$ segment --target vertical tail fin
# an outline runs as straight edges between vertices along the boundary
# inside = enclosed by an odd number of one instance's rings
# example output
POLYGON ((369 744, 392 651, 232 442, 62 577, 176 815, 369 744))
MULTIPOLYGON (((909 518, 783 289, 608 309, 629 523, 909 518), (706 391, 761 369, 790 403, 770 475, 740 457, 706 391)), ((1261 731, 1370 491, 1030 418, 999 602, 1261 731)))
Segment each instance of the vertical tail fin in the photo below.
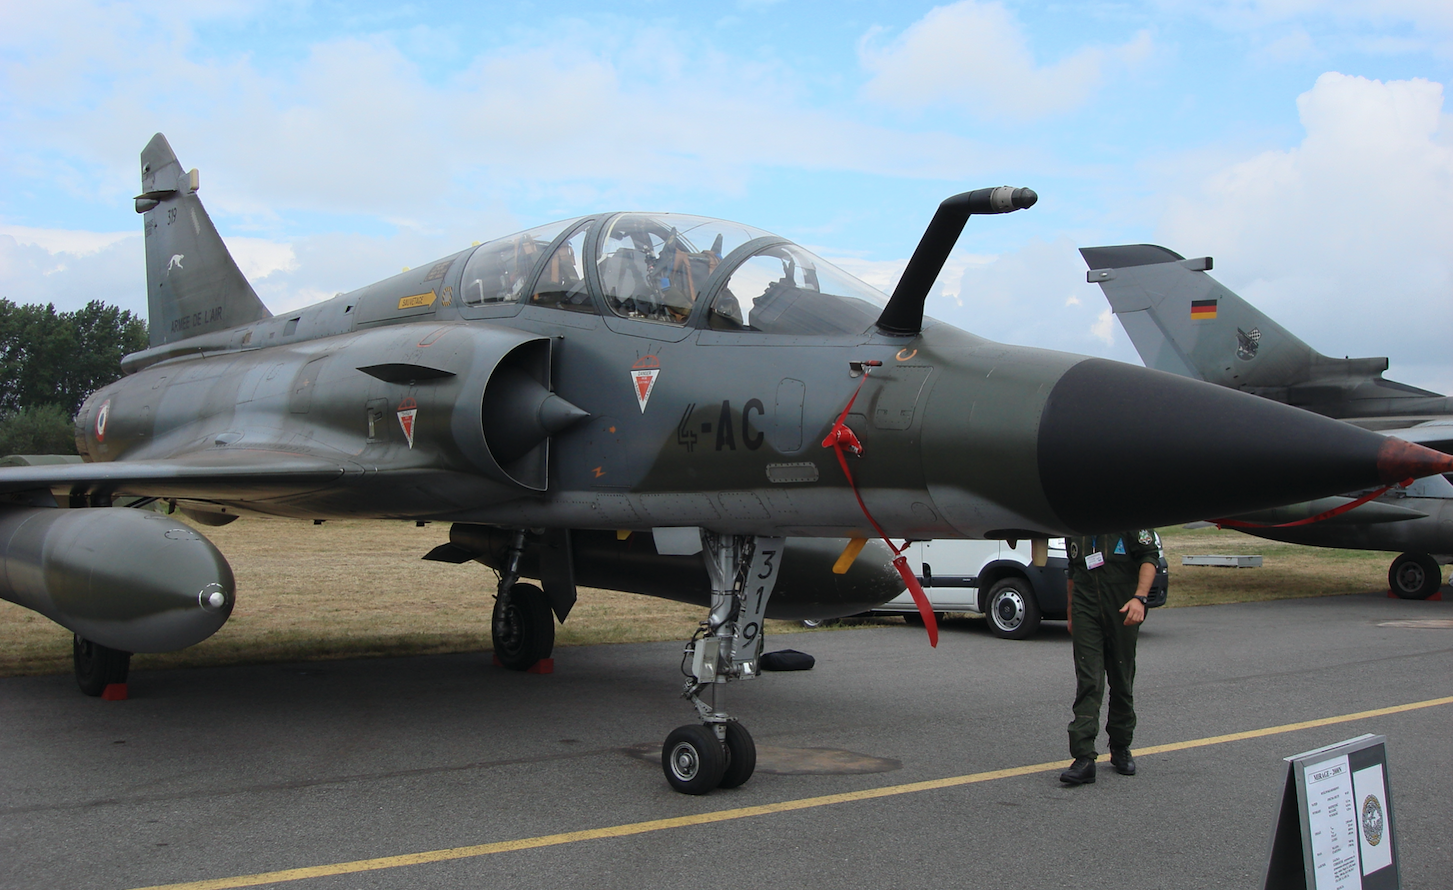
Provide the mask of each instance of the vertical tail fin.
POLYGON ((1111 307, 1148 367, 1239 389, 1284 387, 1305 381, 1325 358, 1269 317, 1205 273, 1212 267, 1210 258, 1188 259, 1155 244, 1081 248, 1081 254, 1090 268, 1087 279, 1100 285, 1111 307))
POLYGON ((1383 378, 1389 360, 1385 357, 1337 358, 1322 355, 1207 274, 1212 265, 1210 258, 1186 259, 1164 247, 1143 244, 1080 249, 1089 267, 1088 281, 1100 284, 1106 297, 1147 366, 1233 388, 1330 416, 1364 423, 1373 418, 1399 417, 1405 427, 1417 416, 1445 416, 1453 411, 1453 398, 1383 378))
POLYGON ((136 199, 136 210, 144 216, 150 344, 156 346, 266 318, 272 316, 238 268, 196 194, 199 185, 196 169, 185 173, 165 137, 158 132, 141 152, 142 192, 136 199))

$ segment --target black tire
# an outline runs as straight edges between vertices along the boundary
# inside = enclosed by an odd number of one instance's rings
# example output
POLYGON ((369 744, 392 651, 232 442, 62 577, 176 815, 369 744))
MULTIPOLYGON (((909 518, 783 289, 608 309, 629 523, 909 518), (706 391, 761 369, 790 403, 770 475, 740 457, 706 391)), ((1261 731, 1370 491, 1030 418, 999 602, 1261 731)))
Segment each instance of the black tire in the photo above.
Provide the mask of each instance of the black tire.
POLYGON ((749 732, 737 722, 727 722, 725 726, 725 743, 726 765, 718 785, 721 788, 734 788, 745 784, 754 772, 757 758, 755 744, 749 732))
POLYGON ((1435 559, 1427 554, 1417 553, 1403 553, 1393 561, 1390 567, 1388 577, 1390 589, 1397 597, 1405 599, 1423 600, 1436 593, 1441 585, 1441 568, 1435 559))
POLYGON ((985 612, 991 631, 1000 638, 1017 640, 1029 637, 1037 631, 1042 617, 1035 595, 1028 580, 1020 577, 1007 577, 992 585, 987 598, 985 612))
POLYGON ((679 727, 667 736, 662 749, 662 766, 666 779, 673 789, 681 793, 696 795, 706 794, 720 785, 726 766, 726 754, 723 745, 711 729, 700 724, 690 724, 679 727))
MULTIPOLYGON (((917 611, 901 613, 906 625, 917 627, 923 627, 925 623, 921 614, 917 611)), ((948 613, 944 612, 934 612, 935 621, 941 624, 946 618, 948 613)))
POLYGON ((107 685, 125 683, 128 676, 131 653, 110 648, 74 635, 73 640, 73 662, 76 679, 82 692, 89 696, 101 696, 107 685))
POLYGON ((551 654, 555 637, 555 621, 547 599, 539 588, 528 584, 515 584, 507 597, 496 598, 492 623, 492 640, 495 656, 504 667, 519 671, 526 670, 551 654))

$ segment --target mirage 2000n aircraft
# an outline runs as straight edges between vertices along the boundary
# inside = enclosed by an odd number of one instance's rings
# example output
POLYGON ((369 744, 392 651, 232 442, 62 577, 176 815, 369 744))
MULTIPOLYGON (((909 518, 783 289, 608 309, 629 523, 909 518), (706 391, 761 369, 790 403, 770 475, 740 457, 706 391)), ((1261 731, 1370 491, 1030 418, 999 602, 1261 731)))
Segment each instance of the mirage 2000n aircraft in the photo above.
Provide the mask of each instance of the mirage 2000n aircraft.
POLYGON ((302 518, 362 517, 453 522, 449 541, 429 556, 499 568, 493 627, 494 654, 508 667, 527 670, 552 652, 555 619, 567 619, 577 582, 697 602, 708 611, 684 658, 685 692, 700 720, 671 732, 662 750, 662 767, 673 788, 694 794, 747 781, 756 760, 750 734, 718 706, 722 683, 757 676, 764 616, 804 618, 854 614, 917 585, 892 539, 993 538, 1044 542, 1049 536, 1169 523, 1235 513, 1453 469, 1449 456, 1201 382, 1105 360, 993 343, 923 316, 928 291, 969 216, 1027 209, 1037 198, 1029 189, 986 188, 949 198, 939 207, 890 300, 787 239, 741 224, 674 214, 604 213, 558 222, 477 246, 286 316, 272 317, 235 266, 197 197, 199 182, 158 134, 141 154, 151 347, 124 359, 125 377, 90 396, 75 419, 84 465, 0 469, 3 594, 75 631, 77 678, 92 693, 124 671, 128 652, 181 648, 208 636, 224 623, 236 596, 226 560, 199 534, 160 514, 108 506, 116 494, 162 499, 207 522, 250 512, 302 518))
MULTIPOLYGON (((1453 398, 1383 378, 1388 358, 1335 358, 1321 354, 1208 274, 1214 263, 1209 257, 1187 259, 1157 244, 1081 248, 1089 282, 1097 283, 1147 366, 1255 394, 1443 451, 1453 453, 1453 398)), ((1222 519, 1224 525, 1260 537, 1314 546, 1398 552, 1388 570, 1390 590, 1401 598, 1426 599, 1441 587, 1441 565, 1453 560, 1453 481, 1434 475, 1359 503, 1374 492, 1360 491, 1222 519)))

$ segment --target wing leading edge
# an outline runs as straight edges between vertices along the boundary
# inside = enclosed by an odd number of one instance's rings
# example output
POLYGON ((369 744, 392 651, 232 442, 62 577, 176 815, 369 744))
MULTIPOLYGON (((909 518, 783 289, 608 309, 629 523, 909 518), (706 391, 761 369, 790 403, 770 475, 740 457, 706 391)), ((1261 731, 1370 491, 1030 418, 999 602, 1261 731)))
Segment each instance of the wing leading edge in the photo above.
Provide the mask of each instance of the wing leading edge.
POLYGON ((365 472, 364 468, 351 462, 286 452, 230 448, 173 458, 0 468, 0 495, 44 489, 183 498, 274 498, 314 491, 365 472))

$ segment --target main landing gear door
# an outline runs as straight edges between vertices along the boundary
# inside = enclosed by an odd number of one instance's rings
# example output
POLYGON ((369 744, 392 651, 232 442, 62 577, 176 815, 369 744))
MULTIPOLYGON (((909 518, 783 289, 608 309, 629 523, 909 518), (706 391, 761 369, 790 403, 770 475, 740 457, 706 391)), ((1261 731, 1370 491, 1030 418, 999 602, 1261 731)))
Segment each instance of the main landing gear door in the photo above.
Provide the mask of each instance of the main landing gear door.
POLYGON ((569 529, 546 529, 540 541, 540 578, 544 593, 556 618, 563 624, 577 599, 577 594, 569 529))

